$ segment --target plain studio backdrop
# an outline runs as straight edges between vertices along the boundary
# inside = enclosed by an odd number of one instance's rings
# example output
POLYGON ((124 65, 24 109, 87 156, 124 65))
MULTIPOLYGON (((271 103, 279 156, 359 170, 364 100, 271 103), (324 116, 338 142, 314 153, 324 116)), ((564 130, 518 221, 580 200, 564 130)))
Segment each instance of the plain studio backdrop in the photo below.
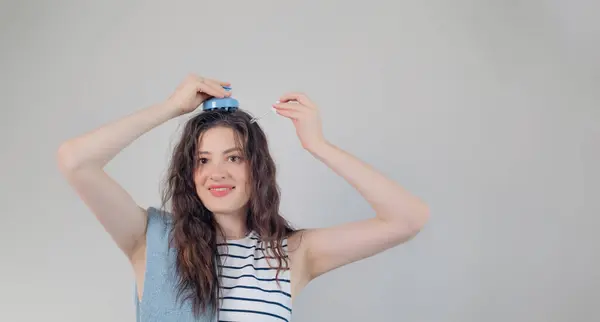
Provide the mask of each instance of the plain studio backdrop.
MULTIPOLYGON (((304 91, 320 105, 326 138, 387 174, 430 204, 432 212, 428 226, 412 242, 315 279, 294 303, 294 321, 600 321, 600 282, 599 221, 600 165, 600 25, 598 1, 372 1, 351 3, 347 1, 109 1, 83 2, 73 1, 8 1, 0 6, 1 82, 1 166, 0 321, 134 321, 134 279, 128 262, 93 216, 58 173, 54 155, 61 142, 165 99, 189 72, 230 81, 243 108, 256 115, 266 113, 281 94, 290 91, 304 91)), ((282 213, 297 227, 322 227, 374 216, 367 203, 344 181, 302 149, 290 121, 269 113, 260 123, 268 134, 282 190, 282 213)), ((109 164, 106 170, 144 206, 158 206, 160 187, 170 152, 185 117, 170 121, 141 137, 109 164)))

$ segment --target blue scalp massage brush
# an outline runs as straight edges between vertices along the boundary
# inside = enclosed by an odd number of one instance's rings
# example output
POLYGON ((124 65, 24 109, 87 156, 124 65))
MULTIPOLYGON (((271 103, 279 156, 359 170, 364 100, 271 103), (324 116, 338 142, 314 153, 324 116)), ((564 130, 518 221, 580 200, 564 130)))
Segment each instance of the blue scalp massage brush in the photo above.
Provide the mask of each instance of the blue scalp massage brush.
MULTIPOLYGON (((212 98, 206 100, 203 104, 203 111, 217 110, 228 111, 233 112, 239 108, 239 103, 237 99, 230 97, 220 98, 214 97, 210 97, 212 98)), ((231 91, 231 87, 227 86, 222 87, 227 91, 231 91)))

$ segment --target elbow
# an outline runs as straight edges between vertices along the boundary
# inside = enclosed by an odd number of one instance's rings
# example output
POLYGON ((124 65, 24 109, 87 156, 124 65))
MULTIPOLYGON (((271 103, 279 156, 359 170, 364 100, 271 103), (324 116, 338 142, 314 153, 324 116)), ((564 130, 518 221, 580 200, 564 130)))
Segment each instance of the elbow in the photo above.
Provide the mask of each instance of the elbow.
POLYGON ((74 172, 81 167, 82 163, 77 157, 77 154, 73 145, 71 141, 66 141, 61 144, 57 150, 56 155, 56 160, 57 166, 59 170, 63 175, 67 175, 74 172))
POLYGON ((428 205, 424 204, 420 207, 422 208, 416 212, 413 227, 414 225, 413 230, 414 230, 416 234, 422 230, 423 230, 425 226, 428 222, 430 217, 430 210, 428 205))
POLYGON ((419 206, 410 210, 405 210, 402 215, 398 216, 394 216, 393 225, 394 229, 399 240, 404 241, 414 238, 417 235, 422 231, 429 220, 430 214, 429 207, 425 204, 420 204, 419 206))
POLYGON ((406 215, 403 227, 399 230, 403 230, 403 234, 406 234, 408 229, 408 235, 412 238, 419 234, 423 230, 429 219, 429 209, 426 207, 422 207, 424 208, 412 212, 407 217, 406 215))

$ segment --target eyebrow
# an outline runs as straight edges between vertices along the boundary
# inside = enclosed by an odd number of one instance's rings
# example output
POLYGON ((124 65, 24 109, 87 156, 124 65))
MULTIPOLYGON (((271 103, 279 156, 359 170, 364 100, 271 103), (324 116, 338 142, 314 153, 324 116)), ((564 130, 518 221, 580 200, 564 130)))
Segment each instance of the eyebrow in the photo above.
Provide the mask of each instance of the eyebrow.
MULTIPOLYGON (((236 151, 241 152, 241 149, 236 147, 232 148, 230 148, 223 151, 223 154, 225 154, 236 151)), ((206 151, 199 151, 199 154, 211 154, 210 152, 206 151)))

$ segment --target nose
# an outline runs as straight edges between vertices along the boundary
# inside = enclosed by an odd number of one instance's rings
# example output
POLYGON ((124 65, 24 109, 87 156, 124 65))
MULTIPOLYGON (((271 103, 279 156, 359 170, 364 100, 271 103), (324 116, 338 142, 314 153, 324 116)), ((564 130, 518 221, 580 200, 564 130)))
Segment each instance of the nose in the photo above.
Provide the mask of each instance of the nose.
POLYGON ((224 172, 220 171, 215 171, 210 175, 210 179, 216 181, 222 180, 226 178, 226 176, 224 172))
POLYGON ((223 180, 227 178, 227 170, 224 164, 219 163, 211 166, 209 172, 210 170, 209 178, 212 180, 216 181, 223 180))

